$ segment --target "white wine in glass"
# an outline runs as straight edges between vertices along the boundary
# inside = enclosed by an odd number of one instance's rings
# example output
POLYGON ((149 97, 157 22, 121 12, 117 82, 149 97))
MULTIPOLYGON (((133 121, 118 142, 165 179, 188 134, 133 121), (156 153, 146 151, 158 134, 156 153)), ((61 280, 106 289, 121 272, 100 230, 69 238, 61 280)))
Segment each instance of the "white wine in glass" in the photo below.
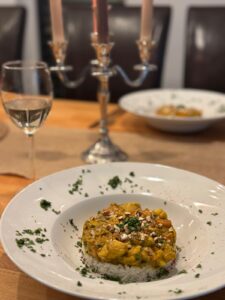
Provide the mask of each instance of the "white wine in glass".
POLYGON ((15 125, 23 130, 30 140, 30 151, 31 177, 35 179, 34 154, 34 146, 33 135, 43 123, 47 117, 51 108, 53 95, 52 83, 50 73, 47 65, 43 62, 12 61, 2 65, 2 85, 1 96, 4 109, 15 125))

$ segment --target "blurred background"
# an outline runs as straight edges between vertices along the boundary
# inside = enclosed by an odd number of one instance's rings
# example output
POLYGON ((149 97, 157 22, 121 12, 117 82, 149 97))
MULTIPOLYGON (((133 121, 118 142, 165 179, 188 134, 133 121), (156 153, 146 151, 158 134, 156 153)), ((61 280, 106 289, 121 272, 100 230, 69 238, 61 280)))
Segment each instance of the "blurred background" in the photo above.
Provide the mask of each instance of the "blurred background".
MULTIPOLYGON (((183 86, 185 49, 185 34, 186 30, 185 26, 187 21, 187 13, 190 6, 225 6, 225 0, 155 0, 153 5, 162 6, 170 6, 172 10, 170 26, 168 34, 167 47, 166 49, 164 65, 162 77, 162 88, 178 88, 183 86)), ((40 7, 40 5, 44 7, 49 0, 0 0, 0 5, 21 5, 26 7, 27 11, 27 23, 25 35, 23 55, 24 58, 35 59, 40 58, 41 49, 40 48, 39 19, 38 14, 40 7)), ((121 2, 129 6, 139 6, 142 0, 131 0, 119 1, 113 0, 112 2, 121 2)), ((72 2, 79 2, 76 0, 69 0, 72 2)), ((87 0, 84 0, 80 2, 84 2, 87 0)))

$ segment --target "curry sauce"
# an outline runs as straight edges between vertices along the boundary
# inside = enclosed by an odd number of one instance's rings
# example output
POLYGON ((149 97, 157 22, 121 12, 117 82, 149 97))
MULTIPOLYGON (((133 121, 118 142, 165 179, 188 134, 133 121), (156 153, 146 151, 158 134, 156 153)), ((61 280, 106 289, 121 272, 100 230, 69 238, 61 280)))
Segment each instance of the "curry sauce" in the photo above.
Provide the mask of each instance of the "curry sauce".
POLYGON ((150 266, 154 268, 160 268, 165 266, 176 259, 176 232, 171 222, 167 217, 167 213, 162 209, 151 210, 147 208, 143 210, 138 203, 129 202, 129 203, 120 204, 112 203, 109 207, 98 212, 96 216, 92 217, 85 222, 83 229, 82 241, 84 249, 87 254, 99 261, 127 266, 135 266, 137 267, 150 266))
POLYGON ((176 105, 178 106, 172 105, 163 105, 156 110, 156 114, 159 115, 163 116, 167 116, 186 117, 201 117, 202 115, 202 111, 198 109, 190 107, 187 107, 183 105, 176 105))

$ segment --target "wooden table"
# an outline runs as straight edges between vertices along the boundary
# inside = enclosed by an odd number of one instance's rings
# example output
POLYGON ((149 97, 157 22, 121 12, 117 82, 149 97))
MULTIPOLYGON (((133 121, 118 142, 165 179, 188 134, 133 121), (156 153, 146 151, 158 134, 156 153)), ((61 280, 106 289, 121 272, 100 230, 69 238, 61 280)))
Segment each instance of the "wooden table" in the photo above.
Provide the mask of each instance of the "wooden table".
MULTIPOLYGON (((32 279, 17 268, 6 255, 0 245, 0 300, 62 300, 77 299, 79 298, 68 296, 45 286, 32 279)), ((110 130, 115 131, 127 132, 144 133, 150 134, 154 137, 160 139, 171 139, 175 144, 180 139, 186 139, 186 141, 194 144, 197 140, 205 143, 205 151, 207 151, 207 144, 215 145, 215 147, 223 147, 225 156, 225 124, 222 123, 198 135, 183 137, 178 137, 168 134, 164 134, 150 128, 148 124, 143 120, 128 113, 117 115, 115 122, 110 125, 110 130)), ((78 128, 89 128, 93 122, 99 119, 99 106, 95 103, 72 101, 60 101, 56 100, 54 104, 53 108, 45 126, 51 127, 78 128)), ((2 213, 6 205, 15 194, 31 182, 27 179, 14 176, 0 176, 1 187, 0 190, 0 213, 2 213)), ((223 169, 225 166, 221 165, 221 169, 216 172, 211 170, 207 164, 204 169, 204 160, 201 164, 201 173, 218 181, 225 185, 225 173, 223 169)), ((225 289, 224 289, 209 295, 199 298, 203 300, 208 300, 212 299, 225 300, 225 289)), ((8 122, 8 118, 0 107, 0 121, 8 122)), ((115 105, 109 105, 109 112, 114 111, 118 107, 115 105)), ((193 166, 190 164, 189 169, 193 171, 198 171, 198 166, 193 166)), ((212 157, 218 155, 212 151, 213 145, 211 148, 212 153, 212 157)))

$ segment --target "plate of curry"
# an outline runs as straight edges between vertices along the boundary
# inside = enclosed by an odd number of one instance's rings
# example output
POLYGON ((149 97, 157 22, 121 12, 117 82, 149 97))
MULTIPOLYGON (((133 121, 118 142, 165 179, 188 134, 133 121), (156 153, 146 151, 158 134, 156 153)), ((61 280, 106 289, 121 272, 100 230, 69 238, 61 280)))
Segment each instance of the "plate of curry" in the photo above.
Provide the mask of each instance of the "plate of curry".
POLYGON ((145 299, 184 299, 197 297, 212 292, 225 286, 225 257, 224 253, 225 243, 225 219, 225 187, 219 183, 200 175, 183 170, 161 165, 138 163, 113 163, 101 165, 82 166, 62 171, 40 179, 28 186, 13 198, 2 214, 0 231, 3 248, 11 260, 22 270, 36 280, 50 287, 74 296, 90 299, 124 300, 145 299), (86 252, 95 262, 121 269, 131 271, 133 279, 124 281, 114 274, 104 274, 88 263, 85 257, 86 252), (157 271, 157 276, 144 278, 142 270, 150 267, 157 271), (172 268, 166 269, 168 263, 171 263, 172 268), (133 280, 136 275, 137 280, 133 280))

